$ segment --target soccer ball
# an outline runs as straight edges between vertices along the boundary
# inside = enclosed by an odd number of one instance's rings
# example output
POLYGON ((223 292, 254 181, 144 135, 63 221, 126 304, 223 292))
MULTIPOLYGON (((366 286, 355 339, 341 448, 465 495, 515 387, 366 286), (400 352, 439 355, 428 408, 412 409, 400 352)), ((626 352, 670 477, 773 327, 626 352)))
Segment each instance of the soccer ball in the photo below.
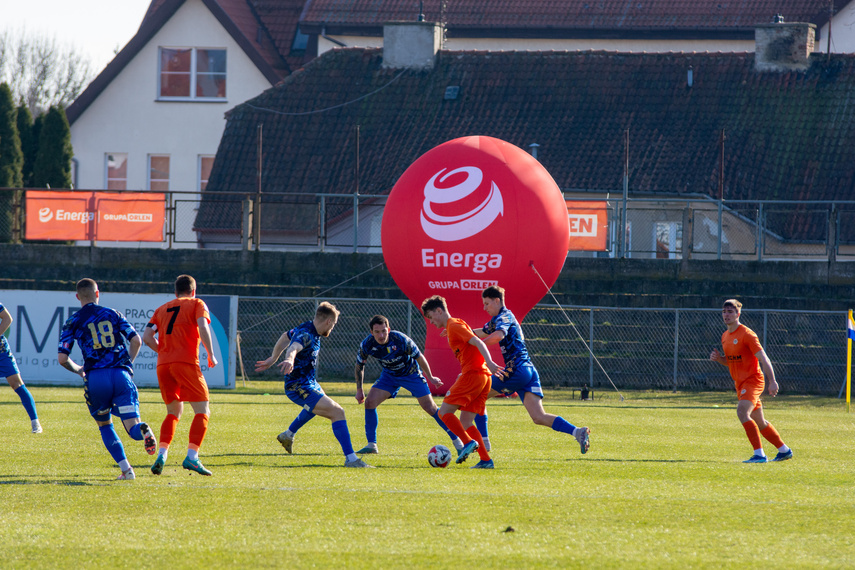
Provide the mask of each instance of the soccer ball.
POLYGON ((451 452, 448 447, 441 445, 436 445, 429 450, 428 457, 428 462, 432 467, 441 468, 447 467, 451 461, 452 457, 451 452))

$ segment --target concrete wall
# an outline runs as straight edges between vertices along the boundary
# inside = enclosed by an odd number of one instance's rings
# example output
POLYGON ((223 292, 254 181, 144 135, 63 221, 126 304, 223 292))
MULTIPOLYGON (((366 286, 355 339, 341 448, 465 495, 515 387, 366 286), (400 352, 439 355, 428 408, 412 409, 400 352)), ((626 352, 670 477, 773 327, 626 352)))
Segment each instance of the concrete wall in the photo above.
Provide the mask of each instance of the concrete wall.
MULTIPOLYGON (((206 250, 136 250, 49 245, 0 245, 0 289, 71 290, 81 277, 95 278, 103 291, 155 293, 171 292, 176 275, 188 272, 198 280, 200 293, 260 296, 314 296, 324 292, 325 297, 404 299, 391 278, 380 254, 261 252, 206 250)), ((718 307, 725 298, 738 297, 750 308, 832 310, 845 310, 855 304, 855 263, 799 262, 765 262, 568 258, 553 291, 561 304, 627 307, 718 307)), ((544 297, 543 303, 552 303, 552 298, 544 297)))

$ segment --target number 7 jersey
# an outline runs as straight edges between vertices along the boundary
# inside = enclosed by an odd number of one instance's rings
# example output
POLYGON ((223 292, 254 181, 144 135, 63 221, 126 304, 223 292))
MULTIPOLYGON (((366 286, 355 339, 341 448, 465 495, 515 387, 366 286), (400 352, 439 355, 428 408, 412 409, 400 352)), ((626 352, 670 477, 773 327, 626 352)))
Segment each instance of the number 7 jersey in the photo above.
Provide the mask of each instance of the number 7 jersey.
POLYGON ((133 370, 125 344, 125 339, 129 340, 138 334, 132 325, 116 310, 98 305, 94 303, 89 303, 73 314, 65 323, 60 331, 59 353, 70 354, 76 340, 79 345, 84 358, 84 370, 88 373, 91 369, 112 368, 124 368, 133 374, 133 370))
POLYGON ((153 328, 158 338, 158 352, 157 365, 180 362, 199 365, 199 351, 200 339, 197 319, 204 318, 210 324, 210 316, 206 304, 200 299, 193 297, 181 297, 172 300, 158 308, 155 312, 147 326, 153 328))

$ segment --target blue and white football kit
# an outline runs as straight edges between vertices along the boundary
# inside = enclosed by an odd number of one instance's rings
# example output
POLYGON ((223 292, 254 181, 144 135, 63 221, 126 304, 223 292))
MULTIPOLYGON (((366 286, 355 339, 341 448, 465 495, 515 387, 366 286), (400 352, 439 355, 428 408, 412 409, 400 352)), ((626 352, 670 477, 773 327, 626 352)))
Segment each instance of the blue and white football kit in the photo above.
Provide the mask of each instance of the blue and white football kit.
MULTIPOLYGON (((356 357, 357 365, 364 366, 370 356, 375 358, 381 366, 381 374, 372 387, 389 393, 391 398, 395 398, 402 387, 406 389, 416 398, 421 398, 430 394, 430 389, 417 360, 422 355, 414 341, 400 331, 390 330, 386 344, 379 344, 371 334, 362 341, 356 357)), ((366 438, 369 445, 359 452, 376 453, 378 418, 377 409, 365 407, 365 424, 366 438)), ((449 436, 452 441, 462 445, 456 435, 449 430, 436 411, 432 416, 437 423, 449 436)))
MULTIPOLYGON (((0 332, 0 376, 7 378, 15 376, 20 374, 16 359, 13 354, 5 336, 0 332)), ((26 386, 22 383, 14 390, 19 397, 31 421, 32 427, 34 433, 41 433, 42 429, 37 415, 34 398, 26 386)), ((4 311, 5 307, 0 303, 0 314, 4 311)))

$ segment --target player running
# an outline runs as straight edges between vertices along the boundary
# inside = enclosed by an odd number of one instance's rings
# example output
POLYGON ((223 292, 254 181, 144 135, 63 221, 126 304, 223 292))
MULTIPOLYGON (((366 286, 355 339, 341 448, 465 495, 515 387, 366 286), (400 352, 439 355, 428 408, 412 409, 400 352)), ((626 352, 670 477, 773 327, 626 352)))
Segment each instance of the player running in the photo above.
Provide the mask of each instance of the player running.
POLYGON ((446 301, 443 297, 436 295, 425 300, 421 306, 422 313, 435 327, 445 330, 448 342, 461 365, 462 371, 446 396, 440 408, 439 414, 444 423, 464 442, 464 447, 458 451, 457 464, 462 463, 474 451, 478 452, 480 460, 473 468, 494 469, 494 463, 485 447, 480 433, 473 423, 476 414, 485 414, 485 406, 490 390, 490 374, 500 374, 504 372, 503 368, 493 362, 486 346, 473 332, 467 323, 461 319, 454 318, 449 314, 446 301), (455 414, 458 409, 461 411, 459 420, 455 414))
POLYGON ((77 296, 82 308, 69 317, 63 326, 60 335, 58 354, 59 364, 84 378, 84 395, 89 411, 99 428, 103 443, 122 471, 119 480, 135 480, 135 473, 126 456, 123 445, 112 424, 111 413, 121 418, 124 427, 133 440, 143 440, 146 453, 153 454, 156 448, 155 436, 147 424, 140 421, 138 392, 133 380, 133 363, 142 345, 142 340, 133 327, 121 314, 113 309, 97 305, 100 294, 96 281, 85 277, 76 284, 77 296), (80 366, 68 357, 76 340, 84 356, 84 365, 80 366), (124 345, 127 340, 129 348, 124 345))
MULTIPOLYGON (((487 346, 499 344, 504 359, 505 375, 492 375, 492 387, 489 397, 493 397, 503 394, 510 395, 516 392, 535 424, 550 427, 554 430, 574 436, 580 447, 582 455, 586 453, 590 446, 590 428, 574 426, 561 417, 546 413, 542 404, 543 394, 539 376, 528 354, 522 329, 515 316, 504 304, 505 290, 498 286, 490 286, 482 292, 483 308, 492 318, 480 329, 473 331, 487 346)), ((490 448, 488 432, 488 418, 486 412, 475 417, 475 421, 488 452, 490 448)))
POLYGON ((793 458, 793 452, 783 441, 776 429, 765 420, 760 399, 764 389, 765 379, 769 379, 768 392, 770 396, 775 397, 779 389, 771 362, 760 343, 756 333, 740 323, 742 303, 734 299, 725 300, 722 310, 722 317, 727 330, 723 333, 721 338, 723 353, 713 348, 709 359, 727 367, 734 381, 738 397, 737 415, 754 450, 753 456, 743 463, 766 463, 767 459, 761 443, 761 435, 779 450, 773 461, 784 461, 793 458))
POLYGON ((345 457, 344 467, 355 468, 374 467, 367 464, 354 453, 344 411, 340 405, 326 395, 316 379, 316 368, 322 337, 328 337, 337 323, 339 312, 331 303, 323 302, 318 305, 313 320, 307 321, 281 335, 274 346, 271 356, 265 360, 256 362, 255 371, 263 371, 274 365, 284 351, 284 361, 278 366, 284 375, 284 385, 286 394, 292 402, 303 408, 287 430, 276 437, 290 455, 294 438, 298 429, 317 415, 330 420, 333 433, 340 444, 345 457))
POLYGON ((188 275, 180 275, 175 282, 175 299, 158 308, 146 326, 143 336, 144 343, 157 353, 157 376, 162 398, 166 406, 167 414, 161 426, 158 455, 150 471, 157 476, 161 474, 179 421, 183 411, 183 402, 189 402, 194 412, 194 417, 190 428, 187 454, 182 464, 182 468, 207 476, 212 474, 199 460, 198 453, 207 431, 210 412, 208 387, 201 371, 199 360, 199 346, 201 341, 207 353, 208 368, 214 368, 218 363, 213 351, 209 312, 205 303, 196 297, 196 280, 188 275))
POLYGON ((43 429, 39 421, 33 396, 25 385, 21 377, 17 362, 10 348, 5 335, 13 321, 12 314, 0 303, 0 376, 4 376, 7 382, 19 397, 30 419, 32 433, 42 433, 43 429))
POLYGON ((426 378, 438 386, 443 383, 440 379, 433 376, 427 360, 411 338, 398 331, 391 330, 387 316, 375 315, 369 322, 370 335, 363 340, 357 354, 355 369, 356 393, 355 397, 358 403, 365 405, 365 428, 367 443, 357 454, 378 454, 377 437, 378 418, 377 407, 389 398, 395 398, 402 387, 408 390, 417 400, 424 411, 435 420, 440 427, 447 432, 457 450, 462 449, 464 443, 439 419, 438 408, 430 393, 426 378), (370 389, 366 400, 363 389, 364 371, 365 364, 369 357, 376 358, 382 369, 380 376, 370 389))

